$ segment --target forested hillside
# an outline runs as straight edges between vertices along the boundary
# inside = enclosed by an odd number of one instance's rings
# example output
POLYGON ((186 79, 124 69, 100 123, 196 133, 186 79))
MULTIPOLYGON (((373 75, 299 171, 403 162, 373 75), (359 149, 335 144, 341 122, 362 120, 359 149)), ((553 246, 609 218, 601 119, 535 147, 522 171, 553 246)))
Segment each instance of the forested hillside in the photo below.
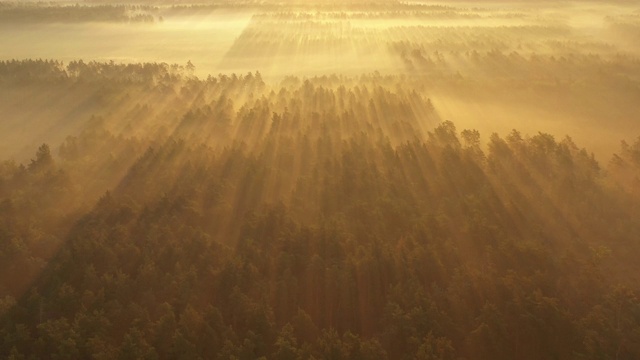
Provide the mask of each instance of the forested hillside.
MULTIPOLYGON (((259 73, 195 78, 192 68, 161 64, 119 64, 94 62, 0 61, 0 86, 8 104, 28 97, 39 104, 56 94, 60 114, 55 141, 34 148, 31 161, 5 160, 0 166, 0 357, 15 359, 175 359, 462 359, 636 359, 640 357, 640 240, 640 132, 631 136, 610 159, 600 161, 569 137, 558 138, 544 132, 487 134, 455 127, 455 119, 442 119, 436 105, 403 75, 288 77, 277 83, 265 82, 259 73), (64 94, 82 94, 82 106, 69 113, 64 94)), ((40 120, 25 117, 22 124, 37 128, 40 120)))

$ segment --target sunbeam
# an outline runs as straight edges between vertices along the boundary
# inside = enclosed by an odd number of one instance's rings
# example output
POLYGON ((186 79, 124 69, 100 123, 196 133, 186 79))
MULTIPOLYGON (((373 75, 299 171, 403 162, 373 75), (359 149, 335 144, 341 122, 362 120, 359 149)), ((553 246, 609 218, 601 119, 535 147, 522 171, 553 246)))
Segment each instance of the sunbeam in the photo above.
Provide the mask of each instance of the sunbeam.
POLYGON ((120 1, 92 0, 76 3, 61 1, 0 2, 0 358, 15 359, 573 359, 640 359, 640 123, 640 6, 632 1, 468 1, 320 0, 120 1))

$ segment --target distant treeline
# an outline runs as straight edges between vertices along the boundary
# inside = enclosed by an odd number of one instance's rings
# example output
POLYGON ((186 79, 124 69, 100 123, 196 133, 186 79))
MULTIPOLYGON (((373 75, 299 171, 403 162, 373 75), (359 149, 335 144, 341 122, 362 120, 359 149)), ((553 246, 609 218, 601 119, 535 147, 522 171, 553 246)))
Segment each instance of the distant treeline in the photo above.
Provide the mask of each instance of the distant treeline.
POLYGON ((46 4, 42 3, 14 3, 0 2, 0 22, 7 23, 18 23, 20 24, 34 22, 59 22, 63 23, 72 22, 133 22, 137 23, 152 22, 156 21, 153 15, 154 8, 148 6, 136 5, 95 5, 91 6, 83 5, 57 5, 50 3, 46 4))
POLYGON ((192 75, 194 67, 190 62, 185 65, 158 63, 131 63, 123 64, 112 62, 107 63, 92 61, 86 63, 82 61, 71 61, 65 66, 63 62, 51 60, 8 60, 0 62, 0 83, 13 84, 21 84, 51 82, 49 83, 64 82, 71 78, 86 82, 106 81, 114 83, 148 83, 153 84, 159 81, 174 82, 186 75, 192 75))
MULTIPOLYGON (((523 50, 528 53, 547 50, 551 39, 568 44, 576 43, 567 27, 549 24, 523 24, 510 26, 502 25, 481 27, 461 26, 454 23, 450 26, 441 25, 435 26, 427 23, 404 25, 400 22, 380 27, 363 26, 355 21, 351 13, 342 17, 338 15, 325 17, 323 13, 308 16, 304 13, 298 14, 294 12, 256 14, 228 51, 227 56, 231 58, 255 56, 264 56, 275 57, 294 53, 299 56, 318 54, 357 54, 361 56, 385 56, 390 43, 405 43, 426 47, 433 51, 459 52, 468 50, 489 51, 523 50), (522 49, 521 43, 526 43, 528 48, 522 49)), ((587 50, 592 50, 586 44, 577 42, 576 50, 580 44, 587 50)))
MULTIPOLYGON (((64 74, 59 83, 43 81, 25 86, 33 96, 41 86, 100 93, 82 104, 106 104, 103 116, 88 118, 82 131, 70 134, 62 144, 39 145, 31 162, 2 161, 0 170, 0 358, 198 359, 459 359, 635 359, 640 357, 640 306, 638 278, 640 250, 640 138, 625 144, 610 163, 602 164, 570 138, 557 139, 546 133, 527 135, 514 130, 504 136, 457 128, 452 121, 441 122, 433 105, 398 76, 288 78, 278 85, 265 84, 259 74, 223 75, 202 80, 177 72, 172 83, 119 82, 147 69, 157 79, 170 72, 171 66, 152 64, 123 65, 75 62, 65 67, 56 62, 26 61, 1 75, 46 72, 64 74)), ((22 91, 12 84, 0 82, 3 91, 22 91)))
POLYGON ((330 12, 316 13, 294 12, 286 12, 264 13, 254 15, 257 19, 286 20, 323 20, 340 19, 345 20, 354 19, 401 19, 424 18, 443 18, 448 19, 471 18, 482 18, 478 13, 463 13, 456 11, 446 10, 444 11, 389 11, 379 12, 373 11, 351 12, 330 12))

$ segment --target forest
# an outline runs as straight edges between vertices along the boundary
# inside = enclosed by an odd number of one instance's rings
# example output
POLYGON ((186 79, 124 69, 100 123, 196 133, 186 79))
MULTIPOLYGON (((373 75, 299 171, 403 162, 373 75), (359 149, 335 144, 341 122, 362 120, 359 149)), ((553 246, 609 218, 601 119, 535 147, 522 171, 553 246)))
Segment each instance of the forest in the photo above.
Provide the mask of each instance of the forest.
POLYGON ((87 56, 18 56, 35 49, 26 44, 0 50, 0 358, 15 359, 636 359, 640 358, 640 199, 640 53, 626 38, 640 29, 640 6, 624 3, 587 2, 570 14, 563 4, 538 10, 513 2, 468 5, 460 2, 429 4, 388 1, 316 2, 133 2, 128 5, 90 1, 80 5, 63 3, 0 3, 0 16, 14 19, 0 25, 16 36, 29 37, 34 29, 71 30, 95 26, 100 32, 173 34, 186 55, 208 35, 188 40, 188 33, 216 31, 216 22, 228 16, 229 32, 219 32, 217 61, 203 65, 196 56, 173 61, 172 55, 128 58, 129 47, 113 48, 110 59, 72 41, 66 44, 87 56), (590 24, 599 9, 599 26, 590 24))

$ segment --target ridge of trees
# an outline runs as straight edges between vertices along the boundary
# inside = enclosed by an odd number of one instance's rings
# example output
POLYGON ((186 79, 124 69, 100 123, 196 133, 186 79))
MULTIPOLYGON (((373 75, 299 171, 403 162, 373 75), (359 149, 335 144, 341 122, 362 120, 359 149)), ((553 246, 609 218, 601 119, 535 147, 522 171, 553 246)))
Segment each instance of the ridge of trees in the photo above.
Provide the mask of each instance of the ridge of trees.
MULTIPOLYGON (((190 104, 179 117, 163 119, 169 131, 140 131, 109 118, 93 120, 82 133, 71 136, 60 146, 41 145, 27 166, 6 160, 0 167, 0 267, 1 283, 0 356, 18 358, 64 357, 127 358, 333 358, 508 359, 632 357, 640 356, 640 327, 637 272, 639 219, 640 140, 622 144, 620 152, 604 167, 569 138, 558 140, 546 133, 526 136, 514 130, 506 136, 492 135, 484 142, 478 130, 458 130, 452 121, 441 122, 429 100, 397 84, 397 78, 372 75, 359 78, 326 77, 285 79, 279 89, 270 89, 256 74, 201 80, 185 78, 180 86, 190 104), (110 183, 88 186, 104 173, 121 174, 110 183)), ((96 64, 94 70, 73 72, 59 63, 29 62, 69 77, 90 78, 111 69, 128 73, 127 66, 96 64)), ((106 83, 113 75, 94 80, 106 83)), ((165 72, 162 65, 151 72, 165 72)), ((140 122, 137 115, 126 121, 140 122)))

